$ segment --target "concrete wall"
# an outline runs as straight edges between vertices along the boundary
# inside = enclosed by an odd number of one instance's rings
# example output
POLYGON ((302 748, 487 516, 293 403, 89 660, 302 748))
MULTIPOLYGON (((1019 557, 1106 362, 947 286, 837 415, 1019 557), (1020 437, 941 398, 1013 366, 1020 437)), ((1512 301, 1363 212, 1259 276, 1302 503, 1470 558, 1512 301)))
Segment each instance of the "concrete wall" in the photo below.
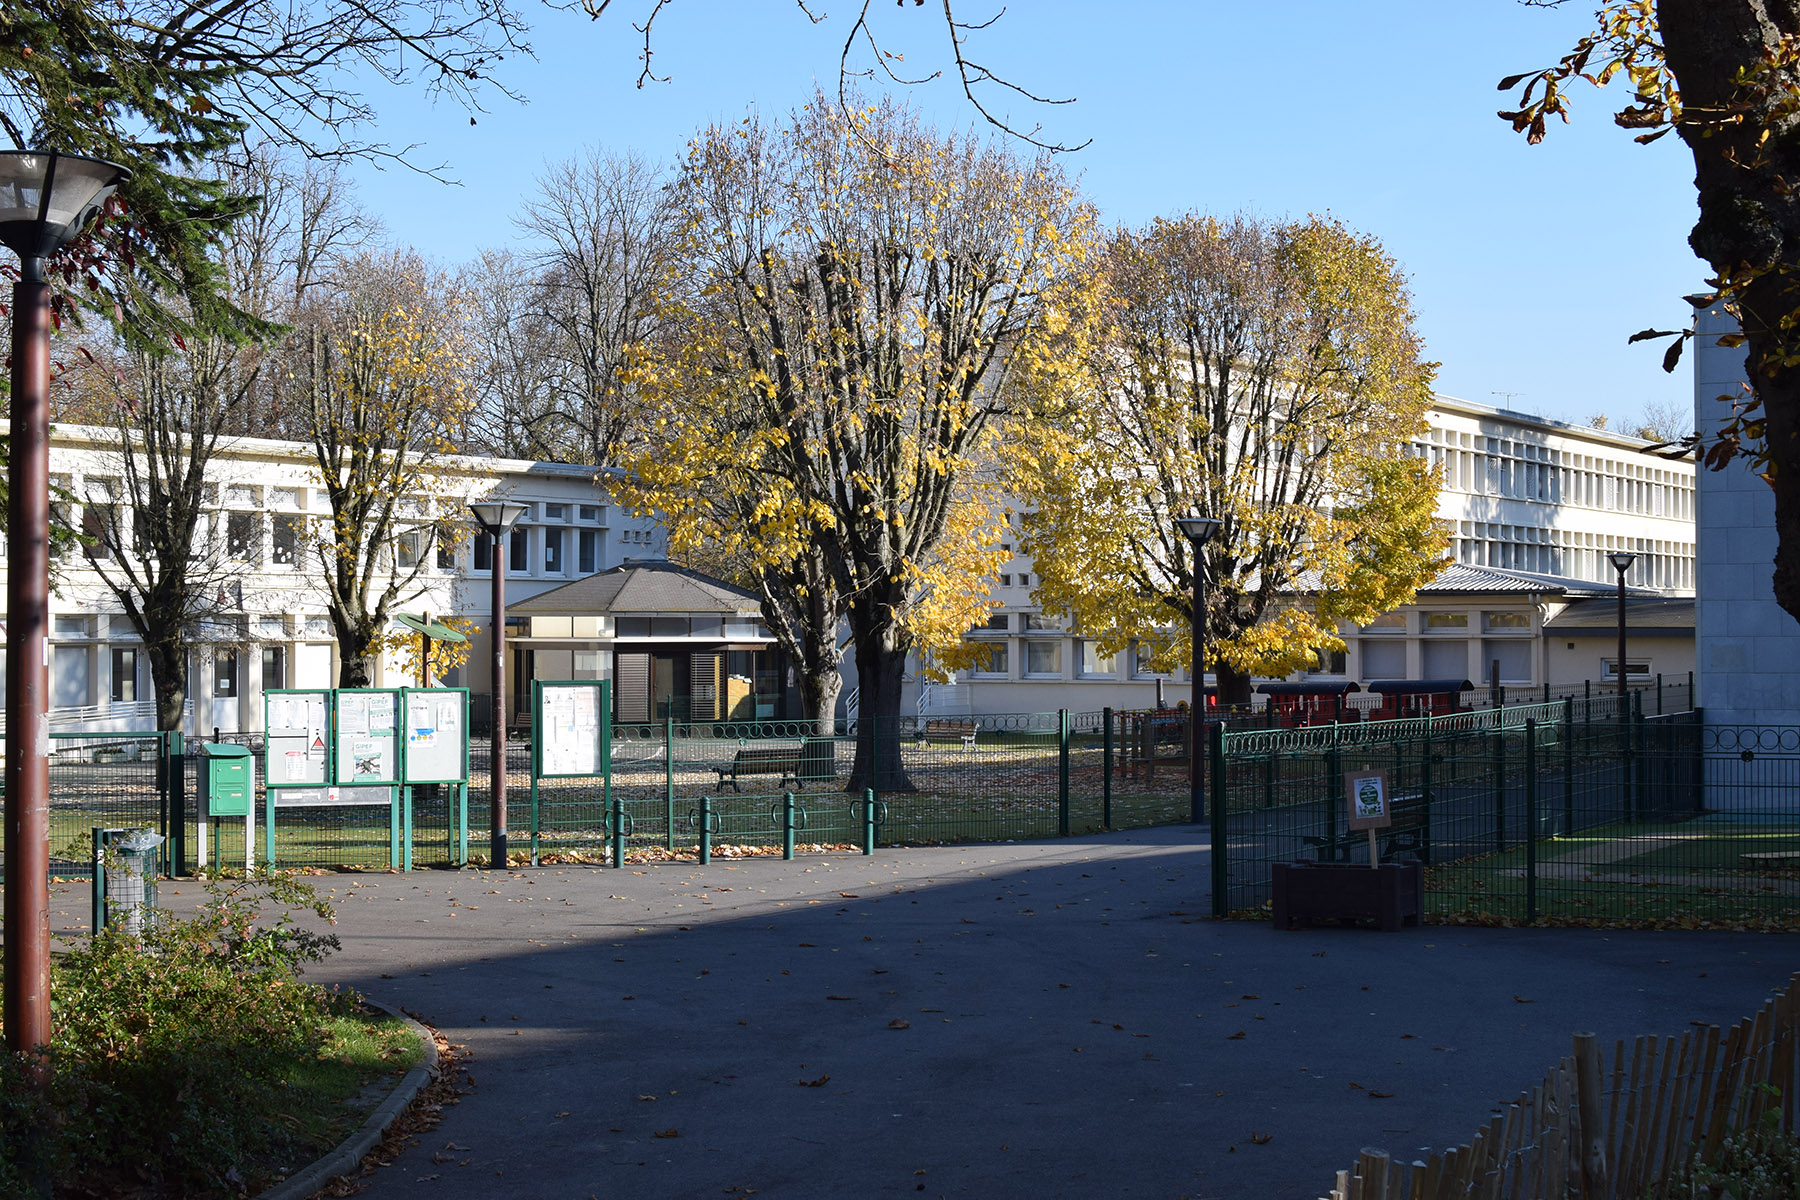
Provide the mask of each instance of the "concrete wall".
MULTIPOLYGON (((1800 624, 1774 601, 1772 590, 1772 562, 1776 546, 1772 491, 1741 459, 1720 470, 1697 473, 1697 691, 1709 725, 1754 724, 1800 725, 1800 624)), ((1736 328, 1729 318, 1713 310, 1699 315, 1699 334, 1694 345, 1696 424, 1702 432, 1714 428, 1727 408, 1717 397, 1741 395, 1745 384, 1744 349, 1718 346, 1717 336, 1736 328)))

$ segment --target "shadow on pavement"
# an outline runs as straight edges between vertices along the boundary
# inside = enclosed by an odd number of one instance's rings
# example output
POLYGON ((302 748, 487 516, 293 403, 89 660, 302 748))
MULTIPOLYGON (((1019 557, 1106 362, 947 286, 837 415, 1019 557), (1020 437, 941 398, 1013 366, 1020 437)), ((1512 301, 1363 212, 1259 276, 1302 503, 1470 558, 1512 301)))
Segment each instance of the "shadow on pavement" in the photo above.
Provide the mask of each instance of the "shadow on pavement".
POLYGON ((1365 1145, 1405 1157, 1467 1139, 1495 1108, 1538 1082, 1580 1029, 1611 1039, 1684 1031, 1693 1020, 1725 1024, 1752 1011, 1792 970, 1791 943, 1781 935, 1470 929, 1275 932, 1268 924, 1211 921, 1203 833, 1178 827, 1053 842, 886 850, 863 856, 669 863, 615 870, 585 867, 326 877, 314 881, 338 904, 344 951, 310 973, 415 1012, 470 1049, 476 1088, 430 1137, 373 1178, 367 1197, 747 1196, 1220 1197, 1229 1200, 1313 1200, 1365 1145))

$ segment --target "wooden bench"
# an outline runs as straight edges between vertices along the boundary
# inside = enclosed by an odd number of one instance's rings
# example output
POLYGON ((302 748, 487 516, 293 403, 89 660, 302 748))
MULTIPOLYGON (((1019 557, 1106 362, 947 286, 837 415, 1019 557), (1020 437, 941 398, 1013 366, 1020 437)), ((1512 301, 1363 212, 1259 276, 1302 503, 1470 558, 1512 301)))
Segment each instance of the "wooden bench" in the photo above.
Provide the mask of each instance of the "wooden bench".
MULTIPOLYGON (((1383 860, 1396 853, 1408 853, 1423 858, 1428 811, 1422 792, 1393 797, 1390 804, 1392 824, 1376 831, 1383 860)), ((1322 862, 1348 861, 1356 848, 1368 844, 1368 832, 1339 829, 1335 839, 1316 836, 1303 836, 1304 843, 1320 848, 1322 862)))
POLYGON ((951 737, 959 738, 965 751, 972 750, 975 746, 979 725, 972 719, 929 719, 925 724, 918 737, 919 746, 923 746, 932 740, 947 740, 951 737))
POLYGON ((740 776, 778 776, 781 783, 793 782, 798 787, 808 781, 831 780, 837 776, 836 742, 830 738, 808 738, 800 744, 742 746, 735 753, 730 766, 713 768, 722 788, 728 781, 735 791, 741 792, 740 776))
POLYGON ((771 775, 779 776, 782 783, 792 780, 798 786, 800 781, 799 770, 802 747, 797 745, 741 747, 736 751, 730 766, 715 768, 721 788, 729 781, 734 791, 741 792, 740 776, 771 775))
POLYGON ((1748 866, 1755 868, 1780 868, 1800 865, 1800 851, 1779 851, 1777 852, 1755 852, 1740 854, 1740 859, 1748 866))

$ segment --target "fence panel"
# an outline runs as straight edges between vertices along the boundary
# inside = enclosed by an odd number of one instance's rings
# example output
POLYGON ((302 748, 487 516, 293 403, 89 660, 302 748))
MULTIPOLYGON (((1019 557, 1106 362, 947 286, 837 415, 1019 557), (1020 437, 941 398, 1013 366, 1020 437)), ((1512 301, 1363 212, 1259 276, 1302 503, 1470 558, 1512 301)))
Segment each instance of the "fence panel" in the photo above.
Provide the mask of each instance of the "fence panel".
MULTIPOLYGON (((1678 1037, 1642 1036, 1605 1047, 1591 1034, 1574 1034, 1572 1053, 1551 1068, 1542 1085, 1520 1096, 1462 1146, 1409 1162, 1366 1148, 1351 1171, 1340 1171, 1326 1200, 1466 1200, 1470 1197, 1581 1197, 1585 1200, 1670 1200, 1725 1191, 1691 1181, 1694 1163, 1718 1164, 1727 1137, 1749 1135, 1791 1140, 1797 1128, 1794 1095, 1800 1083, 1800 975, 1759 1010, 1723 1033, 1716 1025, 1690 1029, 1678 1037)), ((1778 1169, 1759 1168, 1760 1179, 1748 1179, 1755 1195, 1775 1196, 1783 1186, 1778 1169)))
POLYGON ((1341 780, 1344 770, 1386 769, 1396 808, 1417 815, 1403 837, 1398 826, 1378 839, 1382 853, 1414 856, 1426 865, 1427 910, 1438 919, 1485 921, 1576 919, 1637 923, 1786 925, 1800 911, 1800 729, 1703 729, 1695 712, 1645 716, 1643 694, 1624 706, 1612 695, 1399 722, 1225 734, 1213 784, 1226 789, 1227 831, 1214 845, 1228 847, 1223 910, 1256 910, 1268 902, 1270 864, 1291 860, 1367 861, 1366 840, 1343 835, 1341 780))
POLYGON ((93 827, 148 828, 167 836, 169 817, 163 779, 165 738, 160 734, 52 734, 49 770, 49 802, 50 874, 64 877, 91 877, 93 860, 92 833, 93 827))
MULTIPOLYGON (((1272 863, 1301 860, 1367 862, 1368 840, 1344 830, 1342 782, 1346 771, 1385 770, 1400 823, 1377 837, 1377 852, 1425 863, 1429 915, 1441 920, 1593 919, 1620 922, 1789 924, 1800 915, 1800 727, 1703 728, 1696 712, 1656 714, 1652 691, 1621 698, 1610 692, 1417 718, 1280 728, 1265 713, 1208 713, 1207 729, 1220 731, 1205 785, 1223 819, 1214 836, 1220 911, 1257 911, 1268 903, 1272 863)), ((868 717, 821 734, 805 722, 665 722, 615 727, 610 801, 606 778, 542 780, 533 803, 527 741, 508 744, 509 826, 520 851, 534 828, 541 857, 610 862, 615 839, 628 855, 691 854, 699 843, 699 798, 712 797, 714 843, 779 853, 784 839, 781 796, 798 795, 800 845, 859 846, 866 830, 854 810, 864 787, 875 786, 879 842, 917 844, 1042 838, 1189 820, 1191 801, 1187 712, 1107 712, 900 718, 877 737, 868 717)), ((52 771, 52 847, 58 873, 85 873, 92 825, 144 826, 170 835, 168 760, 162 735, 56 735, 52 771)), ((386 868, 391 835, 384 807, 278 809, 275 828, 282 866, 386 868)), ((414 863, 422 867, 458 862, 455 787, 426 785, 413 790, 414 863)), ((489 747, 472 744, 468 812, 470 857, 487 858, 489 747)), ((222 862, 242 861, 241 822, 223 822, 210 840, 222 862)), ((185 761, 186 845, 195 845, 197 761, 185 761)))

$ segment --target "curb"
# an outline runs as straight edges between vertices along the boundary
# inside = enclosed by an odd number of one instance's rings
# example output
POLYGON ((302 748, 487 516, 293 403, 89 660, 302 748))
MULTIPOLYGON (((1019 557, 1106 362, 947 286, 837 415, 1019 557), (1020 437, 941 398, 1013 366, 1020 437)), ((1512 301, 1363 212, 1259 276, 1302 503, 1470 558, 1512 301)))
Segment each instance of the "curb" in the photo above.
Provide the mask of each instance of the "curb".
POLYGON ((425 1026, 398 1010, 364 996, 363 1003, 403 1020, 420 1039, 425 1051, 422 1061, 405 1075, 379 1107, 367 1117, 360 1127, 330 1152, 285 1180, 256 1194, 253 1200, 307 1200, 328 1185, 331 1179, 352 1173, 431 1078, 438 1066, 439 1060, 435 1037, 425 1026))

